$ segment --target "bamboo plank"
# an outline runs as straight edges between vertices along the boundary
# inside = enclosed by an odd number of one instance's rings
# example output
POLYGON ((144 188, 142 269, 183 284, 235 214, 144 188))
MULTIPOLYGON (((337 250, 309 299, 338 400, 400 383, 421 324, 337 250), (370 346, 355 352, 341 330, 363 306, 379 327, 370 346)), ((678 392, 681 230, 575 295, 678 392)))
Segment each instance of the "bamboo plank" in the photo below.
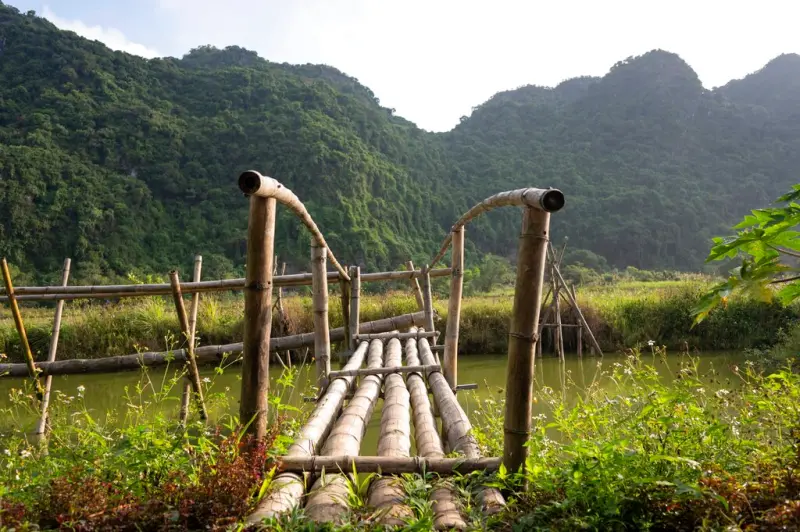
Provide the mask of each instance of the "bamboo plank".
MULTIPOLYGON (((147 352, 93 359, 75 359, 35 363, 35 367, 41 376, 92 373, 112 373, 164 365, 174 362, 183 362, 187 361, 185 348, 166 352, 147 352)), ((389 331, 400 328, 408 328, 414 325, 421 325, 424 317, 421 312, 362 323, 360 327, 364 333, 389 331)), ((243 347, 242 343, 206 346, 195 349, 195 356, 198 363, 202 364, 219 362, 224 354, 242 354, 243 347)), ((270 351, 279 351, 304 347, 314 345, 313 332, 279 338, 271 338, 270 343, 270 351)), ((15 378, 28 376, 29 371, 26 363, 6 363, 0 365, 0 378, 15 378)), ((343 327, 330 330, 331 342, 341 341, 344 336, 343 327)))
POLYGON ((33 382, 35 391, 38 399, 43 402, 44 391, 40 382, 24 324, 17 302, 10 272, 6 259, 3 257, 1 265, 4 282, 9 301, 12 314, 19 337, 22 345, 25 362, 29 375, 33 382))
MULTIPOLYGON (((43 435, 47 430, 48 413, 49 403, 52 386, 52 376, 48 375, 45 379, 43 398, 41 404, 41 414, 34 433, 36 435, 43 435)), ((56 307, 52 332, 47 361, 52 363, 56 359, 64 302, 63 300, 59 300, 56 307)), ((71 258, 65 258, 62 274, 61 286, 67 286, 70 274, 71 258)))
MULTIPOLYGON (((438 433, 437 425, 425 381, 419 373, 411 373, 406 377, 406 382, 410 395, 416 447, 419 456, 425 459, 442 459, 445 455, 441 439, 438 433)), ((466 529, 466 524, 460 512, 452 485, 445 481, 434 487, 431 496, 434 514, 434 527, 438 530, 462 530, 466 529)), ((413 339, 408 339, 405 344, 405 361, 407 365, 420 365, 417 342, 413 339)))
MULTIPOLYGON (((355 377, 332 377, 329 385, 297 437, 287 452, 287 458, 306 458, 317 454, 323 442, 328 435, 344 402, 347 393, 351 390, 355 377)), ((305 486, 304 477, 295 473, 278 474, 273 480, 271 491, 258 505, 254 511, 246 519, 246 525, 256 525, 264 519, 274 517, 290 511, 299 505, 303 495, 305 486)), ((363 341, 356 349, 343 369, 347 370, 358 369, 362 364, 369 344, 363 341)))
MULTIPOLYGON (((325 443, 321 455, 359 455, 361 442, 381 389, 382 376, 371 375, 365 377, 332 429, 325 443)), ((308 495, 306 506, 306 516, 312 521, 341 523, 347 513, 347 480, 342 473, 327 473, 317 479, 308 495)), ((383 343, 376 340, 369 344, 367 368, 377 368, 383 366, 383 343)))

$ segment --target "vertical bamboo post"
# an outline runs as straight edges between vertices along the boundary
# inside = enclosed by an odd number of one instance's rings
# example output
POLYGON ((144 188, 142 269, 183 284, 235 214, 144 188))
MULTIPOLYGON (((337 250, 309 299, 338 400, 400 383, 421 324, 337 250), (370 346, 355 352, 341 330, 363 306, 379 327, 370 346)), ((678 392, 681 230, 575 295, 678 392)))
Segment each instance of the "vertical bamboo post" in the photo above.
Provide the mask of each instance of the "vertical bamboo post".
POLYGON ((449 300, 443 361, 443 373, 452 390, 457 390, 458 346, 464 270, 464 227, 459 227, 453 234, 452 239, 451 280, 449 300))
MULTIPOLYGON (((422 285, 424 318, 425 324, 425 329, 432 332, 435 331, 434 318, 434 313, 432 299, 431 283, 428 264, 423 268, 423 280, 422 285)), ((435 346, 435 337, 431 339, 431 343, 435 346)))
POLYGON ((37 397, 41 402, 43 399, 43 389, 41 383, 38 378, 38 371, 35 365, 22 316, 20 312, 13 286, 9 268, 5 257, 2 260, 2 272, 9 304, 21 344, 30 376, 33 381, 37 397))
POLYGON ((350 292, 350 312, 349 333, 351 345, 355 345, 354 338, 359 332, 360 322, 360 268, 357 266, 351 266, 349 269, 349 275, 351 279, 350 292))
MULTIPOLYGON (((190 309, 189 322, 190 335, 188 339, 195 347, 197 346, 196 335, 197 315, 198 315, 200 299, 200 292, 195 292, 192 296, 192 304, 190 309)), ((180 425, 185 425, 188 418, 188 412, 192 386, 190 381, 186 379, 183 385, 181 404, 179 414, 180 425)), ((195 258, 192 282, 198 282, 201 280, 202 266, 202 255, 196 255, 195 258)))
MULTIPOLYGON (((277 298, 276 307, 278 312, 279 324, 279 333, 282 337, 288 335, 288 324, 283 303, 283 288, 279 286, 277 289, 277 298)), ((288 367, 292 367, 292 357, 291 350, 286 350, 284 353, 286 360, 286 364, 288 367)), ((281 265, 280 276, 285 275, 286 269, 286 264, 284 261, 281 265)), ((275 260, 277 264, 277 255, 275 260)))
POLYGON ((503 462, 509 471, 518 471, 525 463, 527 456, 526 444, 531 430, 535 347, 538 340, 536 333, 540 314, 550 217, 549 213, 526 207, 523 212, 521 233, 518 254, 515 292, 509 337, 504 434, 504 447, 503 462))
MULTIPOLYGON (((61 325, 62 315, 65 301, 59 298, 56 308, 51 339, 48 354, 48 362, 54 362, 56 357, 61 325)), ((43 398, 41 404, 41 415, 35 431, 35 435, 42 435, 46 432, 47 428, 48 411, 50 395, 52 386, 52 375, 46 375, 43 398)), ((71 258, 66 258, 63 265, 61 286, 67 286, 70 274, 71 258)))
POLYGON ((180 325, 181 331, 186 341, 188 378, 194 393, 199 413, 202 420, 207 420, 207 413, 204 402, 201 383, 199 373, 194 354, 195 348, 187 314, 185 307, 181 290, 179 276, 177 271, 171 271, 170 276, 173 298, 180 325))
MULTIPOLYGON (((410 282, 417 304, 419 310, 424 310, 424 304, 422 292, 419 281, 416 277, 411 277, 410 282)), ((414 262, 410 260, 405 264, 410 272, 414 272, 415 268, 413 263, 414 262)))
POLYGON ((328 314, 328 290, 326 260, 327 252, 326 248, 312 244, 311 250, 312 290, 312 299, 315 355, 317 375, 317 383, 320 393, 325 389, 330 368, 330 344, 328 314))
MULTIPOLYGON (((350 332, 350 310, 349 303, 351 286, 351 282, 340 277, 339 282, 340 286, 343 327, 344 331, 350 332)), ((354 348, 352 341, 349 334, 345 334, 343 344, 343 352, 350 353, 354 348)))
POLYGON ((557 267, 554 261, 551 267, 551 278, 553 289, 555 323, 554 350, 560 361, 564 362, 564 355, 563 332, 560 299, 560 293, 562 286, 556 278, 555 271, 557 267))
MULTIPOLYGON (((575 312, 573 307, 573 313, 579 326, 575 328, 576 332, 576 349, 579 359, 582 359, 583 343, 583 327, 580 321, 577 317, 577 313, 575 312)), ((571 288, 572 299, 577 302, 575 287, 573 284, 570 288, 571 288)))
POLYGON ((247 426, 247 432, 260 441, 265 437, 268 419, 269 361, 272 314, 273 260, 275 225, 276 199, 252 195, 250 199, 250 209, 249 213, 246 266, 242 377, 240 412, 240 423, 247 426))

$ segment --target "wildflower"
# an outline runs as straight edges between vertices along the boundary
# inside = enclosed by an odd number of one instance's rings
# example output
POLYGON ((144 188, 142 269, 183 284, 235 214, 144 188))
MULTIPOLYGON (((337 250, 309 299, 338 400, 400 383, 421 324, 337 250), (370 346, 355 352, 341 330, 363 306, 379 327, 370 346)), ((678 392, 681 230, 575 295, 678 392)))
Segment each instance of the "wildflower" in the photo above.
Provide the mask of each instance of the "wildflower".
POLYGON ((27 449, 23 449, 20 453, 21 458, 26 459, 24 458, 28 458, 31 456, 31 452, 27 449))
POLYGON ((79 385, 77 388, 78 395, 81 396, 82 396, 85 391, 85 386, 83 385, 79 385))
POLYGON ((651 347, 655 345, 655 341, 651 340, 650 339, 647 343, 649 347, 650 346, 651 347))
POLYGON ((5 455, 7 456, 11 456, 11 451, 9 449, 5 449, 4 452, 5 455))
POLYGON ((701 387, 702 388, 698 388, 697 391, 699 394, 703 394, 705 393, 705 389, 701 387))
POLYGON ((632 372, 631 368, 627 367, 624 369, 624 373, 627 375, 632 375, 632 372))
POLYGON ((206 377, 202 379, 202 382, 205 383, 210 383, 211 381, 211 379, 207 377, 206 377))

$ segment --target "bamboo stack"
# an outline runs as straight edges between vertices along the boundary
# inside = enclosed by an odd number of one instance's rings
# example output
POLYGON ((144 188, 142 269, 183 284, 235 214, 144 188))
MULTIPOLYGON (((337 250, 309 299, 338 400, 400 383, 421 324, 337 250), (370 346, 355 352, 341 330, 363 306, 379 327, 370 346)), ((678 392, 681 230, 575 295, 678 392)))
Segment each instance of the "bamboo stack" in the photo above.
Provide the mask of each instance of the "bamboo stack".
MULTIPOLYGON (((441 458, 445 455, 441 440, 437 430, 437 426, 425 381, 419 373, 408 374, 407 381, 413 415, 413 420, 416 446, 418 455, 428 458, 441 458)), ((457 500, 451 486, 442 481, 440 485, 432 491, 431 498, 433 503, 434 519, 434 525, 437 530, 466 529, 466 523, 462 517, 457 504, 457 500)), ((420 365, 418 354, 417 341, 413 339, 408 339, 405 346, 406 365, 420 365)))
MULTIPOLYGON (((471 424, 442 373, 433 371, 428 377, 428 383, 442 422, 442 429, 445 436, 450 450, 463 453, 467 458, 480 458, 481 454, 476 441, 471 433, 471 424)), ((483 511, 487 514, 493 514, 501 511, 505 505, 505 501, 498 489, 485 487, 477 494, 483 511)), ((423 338, 417 341, 422 363, 426 365, 434 363, 435 359, 427 340, 423 338)))
MULTIPOLYGON (((321 455, 359 455, 360 445, 381 390, 382 376, 371 375, 364 378, 352 398, 335 424, 325 443, 321 455)), ((316 523, 327 522, 341 523, 347 511, 348 480, 343 473, 325 472, 314 484, 309 493, 306 506, 306 516, 316 523)), ((368 368, 377 368, 383 365, 383 342, 374 339, 369 345, 368 368)))
MULTIPOLYGON (((287 451, 287 456, 298 457, 308 457, 316 455, 328 435, 345 400, 346 395, 352 387, 355 377, 341 377, 332 380, 294 442, 287 451)), ((256 509, 247 519, 247 525, 255 525, 264 519, 274 517, 292 510, 298 506, 304 493, 305 482, 301 475, 290 473, 283 473, 273 479, 271 492, 259 504, 256 509)), ((361 366, 368 348, 368 342, 362 342, 354 352, 344 369, 357 369, 361 366)))
MULTIPOLYGON (((410 435, 410 395, 405 382, 399 373, 386 375, 384 385, 384 398, 378 447, 378 457, 409 457, 411 448, 410 435)), ((378 522, 386 526, 403 526, 413 515, 410 507, 404 503, 405 494, 401 481, 396 477, 385 477, 374 481, 370 488, 368 504, 379 511, 378 522)), ((402 365, 401 346, 399 339, 392 339, 387 342, 385 349, 385 367, 398 367, 402 365)))

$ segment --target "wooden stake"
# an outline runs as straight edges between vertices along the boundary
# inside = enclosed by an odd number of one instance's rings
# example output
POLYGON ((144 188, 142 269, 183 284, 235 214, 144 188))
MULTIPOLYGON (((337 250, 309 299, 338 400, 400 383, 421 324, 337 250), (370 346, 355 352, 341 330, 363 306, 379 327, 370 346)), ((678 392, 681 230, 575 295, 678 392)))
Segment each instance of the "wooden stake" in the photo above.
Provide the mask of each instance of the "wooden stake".
POLYGON ((248 227, 245 295, 242 379, 239 423, 247 426, 247 432, 261 441, 266 435, 268 419, 269 361, 272 314, 272 267, 274 245, 276 202, 275 197, 262 197, 254 195, 250 197, 250 207, 248 227))
POLYGON ((313 278, 312 291, 312 299, 314 334, 315 340, 314 347, 317 375, 317 385, 320 391, 325 388, 330 370, 330 345, 328 311, 328 289, 326 271, 326 249, 312 244, 311 253, 311 266, 313 278))
POLYGON ((187 342, 186 352, 187 366, 188 373, 187 378, 190 381, 194 394, 201 420, 207 420, 207 412, 204 402, 201 382, 198 368, 195 357, 195 347, 193 344, 192 332, 189 323, 180 287, 179 277, 177 270, 170 272, 170 278, 173 288, 173 297, 182 333, 187 342))
POLYGON ((26 362, 29 375, 33 381, 36 395, 39 400, 43 401, 44 391, 38 377, 38 372, 35 365, 33 356, 28 339, 22 316, 18 307, 16 295, 14 290, 9 268, 5 257, 2 260, 2 273, 9 303, 12 314, 20 339, 21 345, 26 362))
POLYGON ((463 288, 464 264, 464 248, 465 228, 462 227, 452 233, 452 254, 451 267, 452 271, 445 340, 445 348, 443 358, 444 375, 452 389, 455 390, 457 386, 458 346, 460 322, 460 317, 463 288))
POLYGON ((349 333, 351 345, 354 345, 354 338, 360 331, 360 293, 361 283, 360 268, 357 266, 351 266, 349 270, 350 282, 350 312, 349 333))
MULTIPOLYGON (((416 277, 411 277, 410 282, 417 304, 419 310, 424 310, 424 304, 422 292, 419 281, 416 277)), ((409 260, 406 264, 409 271, 415 271, 413 261, 409 260)))
POLYGON ((518 254, 515 292, 509 337, 504 432, 504 448, 503 463, 509 471, 515 472, 524 466, 527 456, 526 444, 531 430, 535 347, 538 340, 536 332, 540 313, 549 229, 550 213, 529 208, 523 210, 522 226, 518 254))
MULTIPOLYGON (((45 379, 45 383, 43 397, 41 404, 41 415, 35 431, 35 435, 44 435, 48 429, 48 412, 49 402, 52 384, 52 376, 48 375, 45 379)), ((61 323, 64 304, 64 300, 59 300, 56 307, 52 334, 49 348, 47 361, 51 362, 55 361, 60 333, 61 323)), ((62 286, 67 286, 70 274, 71 258, 65 258, 62 274, 62 286)))
POLYGON ((561 362, 565 361, 562 320, 560 302, 560 294, 562 286, 556 278, 555 271, 557 267, 556 264, 555 252, 550 245, 550 251, 553 256, 553 260, 550 265, 551 271, 551 281, 553 289, 553 298, 555 321, 555 335, 554 350, 561 362))
MULTIPOLYGON (((423 308, 423 312, 425 313, 425 330, 431 332, 435 331, 434 316, 434 312, 432 300, 432 296, 430 276, 428 272, 428 265, 422 270, 425 272, 422 278, 423 308)), ((436 343, 434 338, 433 345, 436 343)))
MULTIPOLYGON (((583 346, 583 326, 579 323, 576 329, 576 346, 577 354, 580 360, 582 358, 583 346)), ((571 288, 572 300, 577 301, 575 289, 574 284, 569 288, 571 288)), ((573 306, 573 312, 577 320, 580 321, 577 317, 577 313, 575 312, 573 306)))

